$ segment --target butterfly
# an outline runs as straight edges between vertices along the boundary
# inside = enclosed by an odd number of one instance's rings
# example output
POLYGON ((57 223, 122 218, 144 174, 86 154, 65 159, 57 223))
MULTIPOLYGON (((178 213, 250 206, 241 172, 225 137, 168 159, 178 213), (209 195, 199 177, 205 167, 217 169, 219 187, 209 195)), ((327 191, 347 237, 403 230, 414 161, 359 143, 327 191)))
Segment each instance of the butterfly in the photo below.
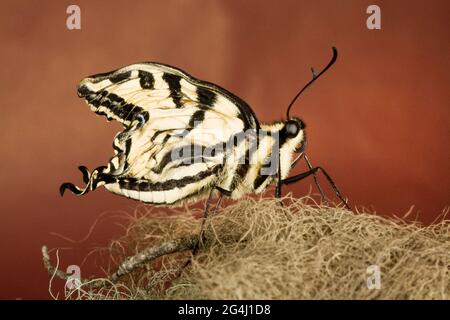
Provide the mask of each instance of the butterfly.
POLYGON ((276 184, 275 195, 280 198, 282 187, 313 175, 322 197, 323 192, 315 176, 321 171, 341 201, 347 205, 332 179, 322 167, 313 167, 304 151, 307 144, 304 122, 300 118, 290 116, 290 109, 301 93, 334 64, 337 58, 337 49, 332 47, 333 55, 327 66, 319 73, 313 72, 313 77, 293 99, 287 109, 287 120, 261 125, 250 106, 240 98, 218 85, 197 79, 177 68, 160 63, 148 62, 130 65, 111 72, 93 75, 82 80, 78 86, 78 96, 84 99, 95 114, 120 122, 125 129, 117 134, 113 142, 114 155, 106 166, 101 166, 90 172, 84 165, 80 167, 86 187, 80 188, 71 183, 63 183, 59 189, 62 196, 67 188, 77 195, 83 195, 101 186, 113 193, 143 202, 157 205, 174 206, 208 197, 208 202, 214 194, 219 194, 219 202, 224 195, 237 200, 246 194, 263 192, 270 184, 276 184), (307 162, 308 171, 289 177, 289 173, 302 157, 307 162))

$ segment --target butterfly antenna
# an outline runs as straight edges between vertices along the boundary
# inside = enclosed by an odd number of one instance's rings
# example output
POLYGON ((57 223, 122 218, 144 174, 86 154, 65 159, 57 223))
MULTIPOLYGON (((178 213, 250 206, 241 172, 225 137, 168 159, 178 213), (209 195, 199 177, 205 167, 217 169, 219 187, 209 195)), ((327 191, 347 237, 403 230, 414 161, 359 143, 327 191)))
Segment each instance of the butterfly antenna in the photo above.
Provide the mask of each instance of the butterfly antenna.
POLYGON ((287 109, 287 119, 290 119, 289 115, 291 107, 292 107, 295 102, 304 91, 316 80, 324 73, 334 64, 337 59, 338 53, 336 48, 332 46, 333 55, 330 61, 326 67, 319 73, 317 74, 315 70, 312 67, 311 69, 313 76, 313 77, 297 94, 293 99, 289 105, 287 109))

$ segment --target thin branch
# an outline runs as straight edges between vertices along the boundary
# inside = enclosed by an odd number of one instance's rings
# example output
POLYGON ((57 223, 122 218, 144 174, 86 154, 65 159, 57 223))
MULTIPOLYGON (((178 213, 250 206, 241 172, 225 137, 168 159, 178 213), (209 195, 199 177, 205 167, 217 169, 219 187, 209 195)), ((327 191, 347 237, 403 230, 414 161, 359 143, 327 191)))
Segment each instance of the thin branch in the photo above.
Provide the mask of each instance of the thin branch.
MULTIPOLYGON (((120 265, 116 272, 104 279, 99 279, 94 281, 89 279, 80 279, 81 284, 83 284, 91 288, 98 288, 106 286, 116 282, 123 276, 130 273, 147 262, 165 255, 194 249, 197 244, 199 239, 198 234, 167 241, 155 246, 148 248, 133 256, 126 258, 120 265)), ((49 274, 64 280, 68 280, 73 275, 57 269, 52 265, 47 246, 42 246, 42 254, 44 266, 47 270, 49 274)))

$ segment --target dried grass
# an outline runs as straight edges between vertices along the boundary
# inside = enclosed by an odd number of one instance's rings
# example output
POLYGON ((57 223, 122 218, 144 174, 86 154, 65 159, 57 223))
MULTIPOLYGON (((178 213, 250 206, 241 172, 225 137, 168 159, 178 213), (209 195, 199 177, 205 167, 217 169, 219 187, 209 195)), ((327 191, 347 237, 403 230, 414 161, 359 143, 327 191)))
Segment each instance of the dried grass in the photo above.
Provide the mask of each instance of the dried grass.
MULTIPOLYGON (((297 199, 287 198, 283 208, 275 199, 245 200, 227 207, 209 219, 206 225, 206 235, 207 241, 193 258, 190 266, 184 269, 180 277, 173 279, 174 275, 190 256, 190 252, 171 255, 153 262, 125 277, 119 284, 96 291, 89 290, 73 293, 72 298, 91 299, 323 299, 450 299, 450 223, 443 218, 441 222, 428 226, 384 218, 370 213, 353 213, 345 209, 311 205, 310 198, 297 199), (369 290, 366 282, 369 275, 365 272, 370 265, 378 265, 381 270, 381 289, 369 290)), ((109 248, 114 264, 152 244, 199 232, 200 222, 195 216, 198 211, 170 216, 160 216, 150 213, 133 218, 124 237, 113 242, 109 248)))

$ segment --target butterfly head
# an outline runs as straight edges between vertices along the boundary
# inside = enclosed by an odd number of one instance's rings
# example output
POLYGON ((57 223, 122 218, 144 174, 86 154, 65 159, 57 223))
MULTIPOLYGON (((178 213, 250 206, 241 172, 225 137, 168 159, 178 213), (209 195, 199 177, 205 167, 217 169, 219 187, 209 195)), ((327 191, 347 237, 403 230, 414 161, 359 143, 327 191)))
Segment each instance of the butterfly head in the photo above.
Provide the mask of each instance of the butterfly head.
POLYGON ((282 145, 286 144, 293 152, 298 153, 302 153, 306 146, 306 137, 305 130, 306 124, 300 119, 294 117, 286 121, 285 120, 283 127, 280 132, 280 137, 283 142, 282 145))

